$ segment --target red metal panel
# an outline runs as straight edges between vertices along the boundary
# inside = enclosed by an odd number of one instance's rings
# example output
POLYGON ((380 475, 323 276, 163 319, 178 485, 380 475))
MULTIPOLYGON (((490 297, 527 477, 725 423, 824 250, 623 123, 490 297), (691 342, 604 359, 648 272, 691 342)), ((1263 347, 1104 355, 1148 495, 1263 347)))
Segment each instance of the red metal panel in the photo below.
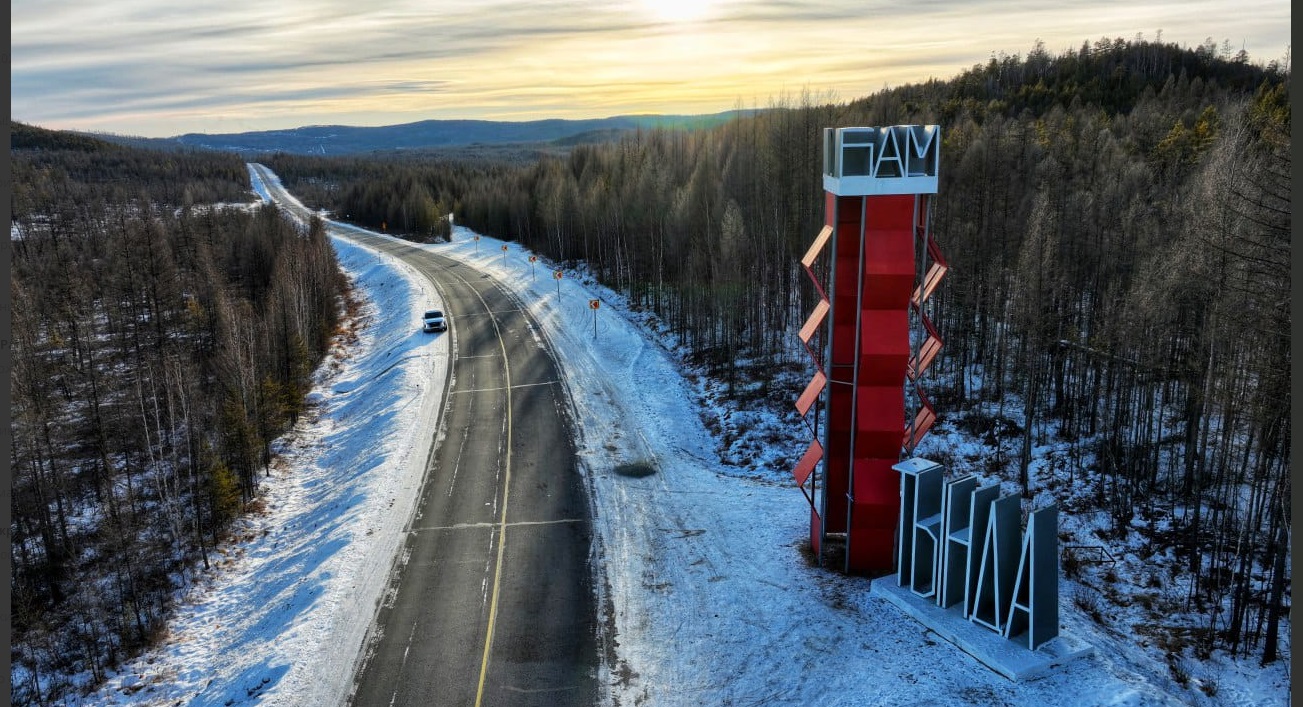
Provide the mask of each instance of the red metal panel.
POLYGON ((831 226, 825 225, 816 238, 801 260, 802 264, 807 268, 811 267, 830 239, 834 231, 831 226))
MULTIPOLYGON (((896 355, 909 354, 909 320, 908 311, 904 309, 867 309, 862 312, 861 320, 862 324, 861 329, 860 356, 896 355)), ((899 373, 903 376, 903 368, 899 373)))
POLYGON ((825 226, 810 247, 802 259, 802 263, 807 274, 817 291, 822 301, 827 302, 828 296, 823 285, 813 268, 814 263, 823 251, 833 233, 832 226, 825 226))
POLYGON ((815 375, 812 379, 796 402, 796 408, 799 414, 804 417, 808 412, 823 390, 826 384, 827 379, 822 371, 817 371, 815 375))
POLYGON ((937 336, 929 336, 922 344, 917 354, 911 358, 907 369, 909 380, 917 380, 930 366, 944 344, 937 336))
POLYGON ((850 481, 850 455, 854 392, 850 384, 854 376, 857 319, 859 314, 858 293, 860 251, 862 240, 861 218, 863 199, 859 197, 840 198, 825 192, 825 224, 835 229, 833 243, 829 251, 833 293, 829 318, 828 397, 829 413, 825 422, 825 456, 823 485, 824 490, 820 521, 822 533, 844 533, 847 514, 847 493, 850 481))
POLYGON ((853 513, 852 525, 847 532, 847 546, 846 571, 855 574, 865 574, 873 571, 891 568, 893 562, 895 541, 894 526, 898 521, 899 510, 890 511, 884 507, 856 507, 853 513))
MULTIPOLYGON (((854 471, 857 490, 857 503, 868 505, 899 504, 900 490, 900 474, 891 468, 894 463, 888 459, 869 459, 856 461, 854 471)), ((891 525, 894 529, 895 524, 894 519, 891 525)))
POLYGON ((804 485, 809 476, 823 456, 823 448, 817 439, 812 441, 795 468, 793 472, 795 478, 798 486, 804 485))
POLYGON ((927 433, 936 421, 935 411, 929 406, 922 406, 918 411, 910 427, 905 430, 903 445, 910 453, 927 433))
MULTIPOLYGON (((835 321, 831 328, 831 361, 834 366, 853 366, 855 362, 855 338, 856 328, 854 322, 847 322, 835 321)), ((840 300, 834 307, 834 313, 839 307, 844 307, 847 303, 840 300)), ((834 372, 832 377, 839 380, 844 379, 838 373, 834 372)), ((848 383, 854 376, 849 373, 844 378, 848 383)), ((834 315, 838 321, 842 317, 834 315)), ((856 303, 848 302, 852 307, 856 303)))
POLYGON ((911 225, 914 209, 913 196, 892 195, 871 198, 865 214, 868 220, 865 237, 866 246, 864 305, 865 309, 905 309, 915 286, 914 231, 911 225))
POLYGON ((934 407, 922 389, 916 383, 914 387, 920 402, 920 407, 905 430, 903 444, 908 454, 912 454, 915 447, 927 433, 936 421, 936 415, 934 407))
POLYGON ((913 274, 906 274, 896 273, 891 275, 879 274, 865 284, 864 299, 865 305, 872 305, 872 309, 885 309, 905 311, 909 301, 913 279, 913 274))
POLYGON ((912 305, 915 313, 926 332, 926 337, 916 353, 911 358, 909 365, 909 380, 914 381, 920 402, 920 406, 905 429, 903 444, 907 454, 911 454, 936 421, 936 412, 917 382, 941 350, 943 342, 936 328, 923 311, 922 305, 933 293, 948 270, 948 263, 929 230, 926 215, 926 202, 923 202, 917 227, 919 232, 925 239, 929 267, 911 296, 912 305))
MULTIPOLYGON (((856 385, 854 393, 855 427, 853 434, 854 458, 849 486, 846 570, 854 573, 890 568, 895 544, 895 526, 899 512, 898 475, 890 468, 901 459, 901 433, 905 418, 903 386, 910 356, 908 307, 915 285, 914 243, 915 199, 913 195, 885 195, 865 198, 863 216, 865 249, 860 290, 856 292, 860 311, 856 385)), ((842 295, 840 286, 834 296, 842 295)))
POLYGON ((912 194, 894 194, 865 197, 865 213, 868 224, 866 230, 884 230, 913 232, 916 196, 912 194))
POLYGON ((858 380, 859 385, 900 385, 904 379, 910 354, 909 345, 909 322, 908 311, 901 309, 873 309, 862 312, 862 320, 858 380))
MULTIPOLYGON (((857 433, 868 431, 890 431, 896 434, 901 430, 905 420, 903 378, 900 384, 882 386, 860 386, 855 399, 857 433)), ((880 456, 891 457, 893 464, 899 461, 899 450, 888 449, 878 450, 884 453, 880 456)), ((860 458, 880 455, 870 454, 857 448, 855 457, 860 458)))
POLYGON ((801 260, 823 298, 799 333, 807 349, 820 327, 826 327, 829 359, 797 400, 797 411, 806 416, 826 387, 828 410, 822 445, 813 441, 794 471, 799 484, 807 483, 822 458, 825 473, 815 481, 822 486, 824 507, 811 507, 811 546, 817 554, 827 533, 846 533, 846 569, 855 573, 891 567, 899 505, 899 476, 890 468, 899 461, 903 445, 911 449, 936 419, 933 408, 921 391, 922 411, 906 414, 903 384, 924 372, 942 346, 941 339, 920 308, 947 272, 947 263, 929 234, 928 197, 916 195, 841 196, 825 191, 825 226, 801 260), (910 307, 912 302, 927 334, 917 353, 910 350, 910 307), (811 267, 826 252, 833 290, 825 294, 811 267), (925 241, 928 264, 924 277, 918 278, 915 250, 918 239, 925 241))
MULTIPOLYGON (((875 570, 889 569, 893 565, 894 534, 884 527, 873 526, 853 528, 847 532, 846 572, 854 574, 867 574, 875 570)), ((888 517, 883 513, 882 518, 888 517)), ((863 516, 863 509, 859 515, 863 516)))
POLYGON ((911 356, 907 370, 908 377, 912 381, 916 380, 930 365, 944 344, 935 327, 916 303, 914 309, 926 333, 926 337, 916 353, 911 356))
POLYGON ((912 299, 915 304, 920 304, 928 299, 948 271, 948 264, 935 241, 928 237, 927 242, 928 258, 930 262, 929 268, 922 281, 913 293, 912 299))
MULTIPOLYGON (((913 277, 915 271, 913 244, 913 232, 909 229, 891 229, 878 227, 866 231, 866 274, 872 276, 898 276, 902 274, 913 277)), ((907 293, 911 291, 914 283, 910 281, 904 288, 907 293)), ((876 211, 876 215, 883 215, 881 211, 876 211)))
POLYGON ((899 448, 893 444, 883 442, 895 442, 904 424, 904 392, 900 386, 875 386, 862 388, 857 398, 856 458, 879 457, 892 459, 893 463, 899 461, 899 448))
MULTIPOLYGON (((818 399, 820 393, 827 383, 826 375, 823 369, 825 364, 810 346, 810 342, 819 328, 825 322, 830 309, 830 302, 822 284, 812 268, 814 264, 826 247, 834 233, 833 224, 836 202, 832 193, 825 196, 825 210, 827 222, 802 259, 802 264, 820 296, 820 300, 800 333, 801 339, 819 369, 807 389, 797 401, 797 408, 802 416, 806 415, 818 399)), ((814 439, 793 471, 798 485, 804 490, 805 484, 824 455, 823 446, 818 439, 814 439)), ((811 546, 817 558, 820 554, 823 531, 815 494, 807 492, 806 496, 811 505, 811 546)), ((834 257, 829 270, 835 268, 836 262, 834 257)))
POLYGON ((822 325, 830 309, 830 303, 826 300, 821 299, 816 305, 812 313, 802 328, 799 333, 799 337, 802 342, 807 344, 822 325))
MULTIPOLYGON (((847 225, 859 231, 865 206, 865 196, 841 196, 834 197, 836 204, 836 223, 840 225, 847 225)), ((826 219, 826 223, 832 223, 831 221, 826 219)))
POLYGON ((890 567, 893 561, 895 546, 895 533, 899 512, 899 475, 890 468, 894 462, 888 459, 856 461, 854 473, 855 499, 850 511, 848 534, 848 570, 855 572, 890 567))
POLYGON ((854 398, 851 387, 847 384, 839 383, 834 379, 829 381, 829 413, 828 425, 830 430, 837 431, 847 431, 851 429, 854 398))

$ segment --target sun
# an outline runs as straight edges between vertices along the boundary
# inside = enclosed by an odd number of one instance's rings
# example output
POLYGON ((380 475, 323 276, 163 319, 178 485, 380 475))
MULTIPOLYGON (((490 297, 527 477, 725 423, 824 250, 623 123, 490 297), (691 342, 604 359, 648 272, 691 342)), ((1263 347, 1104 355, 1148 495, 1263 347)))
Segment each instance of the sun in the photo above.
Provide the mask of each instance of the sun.
POLYGON ((711 0, 640 0, 640 4, 654 17, 663 22, 682 23, 702 19, 710 11, 711 0))

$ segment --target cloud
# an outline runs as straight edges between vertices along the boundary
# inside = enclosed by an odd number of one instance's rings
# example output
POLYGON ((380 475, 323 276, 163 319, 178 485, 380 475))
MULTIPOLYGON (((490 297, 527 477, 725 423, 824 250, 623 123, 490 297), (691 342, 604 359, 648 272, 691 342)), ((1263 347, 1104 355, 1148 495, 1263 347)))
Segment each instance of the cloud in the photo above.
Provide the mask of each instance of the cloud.
POLYGON ((1161 28, 1167 41, 1198 45, 1207 35, 1244 43, 1255 58, 1281 57, 1289 40, 1289 5, 1281 0, 1138 0, 1132 3, 1056 3, 1028 0, 825 0, 698 0, 700 19, 680 24, 650 10, 652 1, 615 3, 580 0, 511 1, 345 0, 197 0, 185 3, 159 0, 14 0, 11 4, 11 111, 16 119, 44 125, 157 135, 227 130, 234 121, 246 130, 361 119, 372 125, 441 117, 590 117, 615 112, 709 112, 807 87, 852 98, 886 85, 946 77, 997 52, 1026 52, 1038 37, 1054 52, 1105 36, 1153 35, 1161 28))

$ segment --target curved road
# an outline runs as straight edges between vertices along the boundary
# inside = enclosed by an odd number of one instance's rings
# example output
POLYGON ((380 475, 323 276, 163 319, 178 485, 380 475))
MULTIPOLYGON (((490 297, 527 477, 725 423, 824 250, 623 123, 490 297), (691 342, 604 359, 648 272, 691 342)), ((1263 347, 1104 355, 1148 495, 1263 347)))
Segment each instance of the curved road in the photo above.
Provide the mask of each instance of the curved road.
MULTIPOLYGON (((590 556, 592 534, 588 496, 575 455, 570 408, 555 356, 536 341, 537 324, 495 281, 471 267, 396 239, 327 223, 331 232, 390 254, 411 265, 440 291, 449 315, 453 357, 442 426, 445 435, 434 445, 416 512, 403 552, 356 673, 351 705, 592 705, 598 701, 599 629, 590 556)), ((255 166, 278 204, 306 216, 278 187, 269 170, 255 166)))

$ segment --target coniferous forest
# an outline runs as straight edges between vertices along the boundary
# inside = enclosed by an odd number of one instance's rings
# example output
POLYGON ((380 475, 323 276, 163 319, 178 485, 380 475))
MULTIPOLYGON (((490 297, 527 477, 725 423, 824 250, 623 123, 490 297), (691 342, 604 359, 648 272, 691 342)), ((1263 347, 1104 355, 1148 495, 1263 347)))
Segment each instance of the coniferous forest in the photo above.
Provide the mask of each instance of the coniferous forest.
MULTIPOLYGON (((997 442, 982 471, 1013 479, 1027 496, 1049 491, 1065 502, 1064 512, 1107 516, 1103 545, 1140 534, 1155 553, 1176 556, 1172 580, 1188 587, 1177 610, 1198 617, 1198 626, 1166 641, 1275 661, 1290 608, 1290 111, 1287 66, 1255 63, 1211 41, 1193 49, 1152 41, 1104 38, 1056 55, 1037 44, 1025 55, 996 55, 951 79, 904 86, 845 103, 801 93, 706 130, 641 130, 612 141, 540 150, 535 158, 401 156, 263 158, 305 202, 365 226, 425 242, 450 237, 446 213, 478 232, 515 241, 560 263, 581 264, 640 309, 655 314, 683 344, 683 356, 734 391, 738 404, 789 409, 811 369, 795 334, 816 300, 798 261, 822 225, 821 129, 833 126, 939 123, 942 165, 931 225, 952 270, 929 306, 946 347, 929 373, 928 390, 945 421, 997 442), (1068 450, 1058 458, 1072 488, 1039 489, 1031 450, 1052 442, 1068 450)), ((51 704, 78 680, 92 680, 160 635, 174 592, 211 564, 234 519, 252 505, 272 457, 271 441, 303 414, 310 377, 335 332, 346 287, 320 223, 301 229, 272 208, 250 209, 244 161, 232 154, 148 151, 14 124, 11 145, 13 176, 11 395, 13 696, 16 704, 51 704)))
POLYGON ((92 680, 160 635, 173 593, 222 556, 214 553, 237 515, 246 510, 272 457, 271 441, 303 412, 311 376, 336 328, 345 284, 320 222, 303 231, 272 208, 250 209, 247 170, 238 156, 207 153, 164 153, 124 148, 88 138, 13 124, 11 145, 13 175, 11 432, 12 514, 11 688, 14 704, 51 704, 70 688, 69 675, 92 680))
MULTIPOLYGON (((1176 553, 1179 576, 1189 587, 1177 609, 1199 617, 1200 626, 1177 639, 1204 655, 1215 649, 1275 661, 1289 605, 1290 433, 1290 116, 1287 66, 1257 63, 1210 40, 1196 49, 1149 41, 1104 38, 1054 56, 1038 43, 1025 55, 998 55, 952 78, 891 89, 844 104, 803 94, 702 132, 651 130, 524 164, 464 159, 271 157, 268 162, 304 200, 364 225, 422 240, 441 237, 438 217, 445 211, 478 232, 518 242, 561 263, 582 263, 602 281, 659 317, 686 346, 686 356, 731 385, 742 380, 774 381, 774 371, 800 371, 786 380, 804 382, 810 364, 793 335, 815 303, 798 260, 822 225, 821 128, 833 126, 938 123, 943 131, 941 184, 931 224, 952 269, 929 314, 946 344, 927 385, 944 418, 1001 443, 984 464, 1035 494, 1030 469, 1033 446, 1062 441, 1071 485, 1091 491, 1065 511, 1108 515, 1106 544, 1141 532, 1154 553, 1176 553)), ((788 406, 800 391, 789 384, 761 391, 773 404, 788 406)))

